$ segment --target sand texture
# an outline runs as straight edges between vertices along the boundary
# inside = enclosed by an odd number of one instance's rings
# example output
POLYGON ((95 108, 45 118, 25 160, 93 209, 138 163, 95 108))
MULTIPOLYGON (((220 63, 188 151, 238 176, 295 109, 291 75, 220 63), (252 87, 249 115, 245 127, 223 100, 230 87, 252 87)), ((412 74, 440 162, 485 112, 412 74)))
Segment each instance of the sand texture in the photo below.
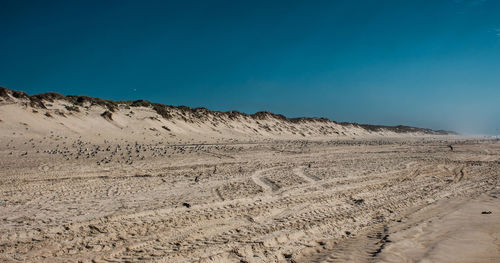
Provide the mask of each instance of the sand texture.
POLYGON ((5 262, 411 262, 499 262, 500 206, 499 202, 500 144, 497 140, 459 137, 452 135, 431 135, 420 132, 400 133, 389 130, 371 131, 362 127, 310 120, 297 123, 265 116, 261 119, 241 116, 231 120, 219 116, 217 125, 177 118, 164 119, 149 107, 121 108, 105 115, 106 107, 86 105, 75 111, 63 106, 67 101, 44 102, 46 109, 25 104, 9 95, 0 105, 0 261, 5 262))

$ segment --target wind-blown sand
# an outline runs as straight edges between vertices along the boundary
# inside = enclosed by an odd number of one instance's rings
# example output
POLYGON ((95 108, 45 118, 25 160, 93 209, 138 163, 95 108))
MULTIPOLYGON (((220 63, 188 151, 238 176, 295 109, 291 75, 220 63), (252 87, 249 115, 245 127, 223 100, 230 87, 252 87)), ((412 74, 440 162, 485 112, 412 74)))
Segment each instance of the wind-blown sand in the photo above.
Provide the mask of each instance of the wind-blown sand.
POLYGON ((31 106, 28 100, 9 96, 0 105, 0 222, 0 261, 11 262, 365 262, 496 262, 500 261, 498 184, 500 168, 500 143, 496 140, 467 138, 448 135, 431 135, 424 132, 399 133, 389 129, 371 130, 359 126, 314 120, 294 122, 268 114, 259 117, 218 115, 184 116, 174 108, 171 113, 180 116, 165 119, 149 106, 131 107, 121 106, 109 116, 101 115, 107 109, 99 105, 78 106, 80 111, 68 110, 66 100, 43 101, 46 108, 31 106))
POLYGON ((387 245, 379 257, 382 261, 391 262, 498 262, 500 258, 500 199, 498 199, 500 192, 497 186, 497 190, 481 196, 472 200, 463 199, 442 201, 409 217, 401 224, 396 224, 392 230, 394 234, 390 234, 391 243, 387 245))

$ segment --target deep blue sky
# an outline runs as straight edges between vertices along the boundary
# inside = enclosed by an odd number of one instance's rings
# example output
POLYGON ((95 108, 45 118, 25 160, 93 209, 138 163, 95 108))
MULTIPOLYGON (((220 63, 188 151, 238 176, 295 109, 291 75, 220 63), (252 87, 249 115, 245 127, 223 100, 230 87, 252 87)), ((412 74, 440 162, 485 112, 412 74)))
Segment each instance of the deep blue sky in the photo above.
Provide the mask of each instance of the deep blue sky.
POLYGON ((393 125, 402 124, 439 129, 450 129, 465 133, 500 134, 500 0, 466 0, 364 1, 358 0, 336 1, 100 1, 45 1, 0 0, 0 85, 32 94, 51 91, 74 95, 81 94, 119 100, 143 99, 173 105, 201 106, 216 110, 237 110, 249 113, 266 110, 291 116, 321 116, 340 121, 393 125))

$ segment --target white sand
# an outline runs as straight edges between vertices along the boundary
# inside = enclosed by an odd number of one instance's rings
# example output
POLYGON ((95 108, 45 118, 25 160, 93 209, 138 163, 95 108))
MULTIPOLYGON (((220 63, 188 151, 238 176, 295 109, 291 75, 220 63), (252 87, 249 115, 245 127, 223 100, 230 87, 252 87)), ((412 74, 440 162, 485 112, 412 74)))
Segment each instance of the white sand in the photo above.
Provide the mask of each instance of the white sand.
POLYGON ((389 235, 391 242, 383 251, 379 258, 385 262, 500 262, 500 192, 497 187, 497 190, 473 200, 448 200, 440 202, 434 206, 410 216, 402 224, 394 226, 395 233, 389 235), (491 212, 491 214, 482 214, 482 212, 491 212))
POLYGON ((269 117, 258 120, 242 116, 232 119, 209 114, 200 120, 174 109, 172 119, 164 119, 149 107, 127 109, 125 105, 112 114, 113 121, 100 116, 105 110, 102 106, 82 107, 79 113, 67 111, 63 101, 47 102, 48 109, 38 109, 23 105, 23 101, 14 99, 0 102, 0 262, 293 262, 360 262, 383 261, 480 262, 499 261, 498 226, 500 212, 496 195, 500 166, 500 142, 448 136, 428 136, 421 134, 397 134, 389 131, 371 132, 355 127, 317 121, 294 123, 269 117), (480 214, 482 210, 492 211, 488 216, 480 214), (454 144, 454 152, 447 146, 454 144))

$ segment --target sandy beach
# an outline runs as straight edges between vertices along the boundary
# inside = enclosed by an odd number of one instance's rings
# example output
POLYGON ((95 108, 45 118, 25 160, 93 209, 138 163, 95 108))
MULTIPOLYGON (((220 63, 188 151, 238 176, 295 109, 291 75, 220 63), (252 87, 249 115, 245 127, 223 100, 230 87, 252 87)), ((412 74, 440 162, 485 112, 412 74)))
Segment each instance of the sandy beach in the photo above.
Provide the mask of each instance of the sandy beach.
POLYGON ((435 205, 411 215, 400 224, 396 224, 391 229, 390 239, 392 242, 387 245, 379 257, 384 262, 498 262, 500 258, 499 251, 500 215, 500 202, 498 197, 500 193, 498 188, 471 200, 466 199, 450 200, 439 202, 435 205))
POLYGON ((421 132, 398 133, 390 130, 371 131, 357 126, 310 120, 296 123, 267 115, 257 119, 241 116, 230 119, 224 115, 215 120, 211 111, 199 118, 191 116, 164 119, 150 106, 120 106, 107 117, 106 107, 88 104, 73 110, 65 100, 44 101, 46 108, 34 107, 9 95, 0 106, 0 179, 0 261, 5 262, 498 262, 500 258, 499 235, 499 200, 500 142, 494 139, 428 134, 421 132))

